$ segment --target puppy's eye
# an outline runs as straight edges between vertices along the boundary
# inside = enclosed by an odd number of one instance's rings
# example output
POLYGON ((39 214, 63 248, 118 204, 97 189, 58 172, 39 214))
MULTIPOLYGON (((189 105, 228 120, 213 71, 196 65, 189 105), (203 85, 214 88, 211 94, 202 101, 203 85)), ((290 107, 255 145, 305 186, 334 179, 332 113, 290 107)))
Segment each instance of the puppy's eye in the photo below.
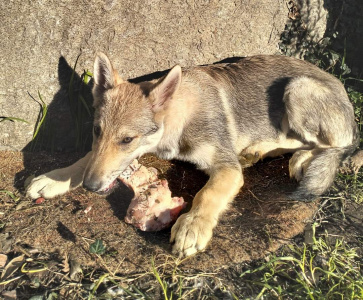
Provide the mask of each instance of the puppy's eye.
POLYGON ((125 137, 121 142, 121 144, 126 144, 130 143, 133 139, 132 137, 125 137))
POLYGON ((96 137, 99 137, 101 132, 101 130, 100 126, 95 125, 93 128, 94 133, 96 137))

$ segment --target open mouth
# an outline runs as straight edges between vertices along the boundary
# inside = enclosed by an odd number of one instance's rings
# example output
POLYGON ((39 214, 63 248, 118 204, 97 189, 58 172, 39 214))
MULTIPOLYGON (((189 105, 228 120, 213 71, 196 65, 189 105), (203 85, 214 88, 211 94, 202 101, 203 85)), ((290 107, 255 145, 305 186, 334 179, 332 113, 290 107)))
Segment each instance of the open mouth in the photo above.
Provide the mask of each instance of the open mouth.
POLYGON ((97 193, 102 194, 107 194, 111 192, 117 185, 118 187, 118 182, 117 178, 115 179, 105 188, 101 190, 97 191, 97 193))
POLYGON ((100 190, 97 191, 97 193, 102 194, 107 194, 111 192, 114 188, 118 186, 120 182, 125 185, 129 188, 132 189, 132 185, 130 185, 129 181, 128 181, 133 174, 138 170, 139 170, 141 166, 136 159, 128 166, 127 166, 125 170, 120 174, 110 183, 104 188, 100 190))

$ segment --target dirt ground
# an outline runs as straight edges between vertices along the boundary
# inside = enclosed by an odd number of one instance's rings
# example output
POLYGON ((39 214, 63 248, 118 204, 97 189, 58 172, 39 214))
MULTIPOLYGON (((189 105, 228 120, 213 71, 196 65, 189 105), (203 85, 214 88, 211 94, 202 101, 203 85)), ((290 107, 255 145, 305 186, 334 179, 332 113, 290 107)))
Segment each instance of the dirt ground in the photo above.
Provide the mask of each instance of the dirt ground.
MULTIPOLYGON (((145 233, 122 221, 133 194, 125 187, 119 187, 109 196, 101 196, 79 188, 69 194, 37 204, 24 196, 24 180, 33 173, 37 175, 55 168, 68 165, 78 159, 81 155, 69 154, 50 155, 43 153, 0 152, 0 174, 2 179, 0 189, 5 189, 19 194, 20 199, 15 202, 5 194, 1 194, 3 231, 12 242, 12 249, 17 245, 63 256, 67 254, 76 259, 84 266, 91 266, 95 264, 94 258, 89 252, 89 244, 96 239, 102 240, 111 254, 105 258, 109 265, 118 264, 122 261, 122 270, 126 273, 138 272, 148 265, 152 257, 161 254, 170 254, 171 246, 169 242, 170 229, 159 232, 145 233), (88 212, 84 212, 88 208, 92 209, 88 212)), ((183 267, 196 269, 209 272, 213 263, 213 269, 225 268, 240 262, 261 258, 301 232, 316 210, 316 205, 287 200, 285 195, 294 189, 295 183, 288 177, 288 159, 282 158, 263 162, 245 170, 245 185, 230 208, 223 216, 214 233, 214 238, 206 251, 185 261, 183 267)), ((197 191, 205 184, 207 177, 189 164, 174 161, 170 162, 157 159, 153 156, 145 156, 139 161, 146 166, 153 166, 160 171, 161 176, 168 180, 173 195, 182 196, 190 204, 197 191)))
MULTIPOLYGON (((14 295, 5 299, 28 299, 36 293, 48 296, 55 290, 60 299, 88 299, 92 289, 92 282, 96 282, 107 272, 121 276, 118 282, 132 284, 131 289, 136 286, 154 299, 164 298, 151 269, 153 260, 157 270, 167 276, 177 273, 184 278, 185 289, 200 290, 198 299, 233 299, 227 290, 239 295, 249 295, 250 287, 240 280, 241 273, 254 267, 260 261, 286 243, 308 243, 312 235, 310 224, 312 220, 320 224, 317 230, 322 234, 328 229, 331 238, 342 238, 352 246, 358 248, 357 253, 361 255, 361 244, 363 216, 363 206, 349 199, 362 192, 353 191, 344 184, 344 180, 338 180, 332 188, 327 197, 322 197, 319 203, 305 203, 288 200, 286 196, 295 189, 296 184, 288 175, 288 157, 266 160, 244 170, 245 184, 228 211, 223 215, 214 233, 213 240, 205 251, 180 262, 172 258, 169 240, 170 229, 159 232, 143 232, 123 221, 133 193, 124 186, 120 186, 107 196, 101 196, 79 188, 68 194, 37 204, 24 196, 24 182, 32 174, 38 175, 56 168, 67 166, 79 159, 81 154, 63 154, 0 152, 0 230, 0 262, 3 253, 7 258, 6 270, 12 260, 24 255, 33 270, 40 270, 42 261, 47 264, 47 271, 27 273, 15 266, 10 282, 0 286, 0 295, 14 295), (90 253, 90 245, 97 239, 102 240, 107 251, 101 256, 90 253), (80 266, 84 274, 71 278, 72 266, 80 266), (4 190, 14 193, 9 195, 4 190)), ((175 161, 164 161, 148 154, 139 161, 147 167, 152 166, 158 169, 161 177, 167 179, 173 195, 184 197, 190 207, 193 197, 207 180, 207 176, 189 164, 175 161)), ((188 299, 195 299, 193 292, 188 299)), ((5 282, 3 277, 0 283, 5 282)))

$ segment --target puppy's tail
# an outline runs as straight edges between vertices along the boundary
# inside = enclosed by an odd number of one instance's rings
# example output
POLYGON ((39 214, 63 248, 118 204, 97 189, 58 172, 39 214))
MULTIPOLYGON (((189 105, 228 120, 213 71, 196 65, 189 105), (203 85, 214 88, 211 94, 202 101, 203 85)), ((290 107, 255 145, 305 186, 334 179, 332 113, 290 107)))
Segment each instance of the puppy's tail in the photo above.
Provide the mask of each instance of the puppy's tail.
POLYGON ((329 148, 324 150, 313 158, 310 162, 302 179, 296 191, 291 195, 291 199, 302 201, 312 201, 314 200, 328 190, 333 183, 339 168, 344 160, 350 156, 357 149, 357 143, 353 143, 353 144, 345 147, 337 148, 329 148))

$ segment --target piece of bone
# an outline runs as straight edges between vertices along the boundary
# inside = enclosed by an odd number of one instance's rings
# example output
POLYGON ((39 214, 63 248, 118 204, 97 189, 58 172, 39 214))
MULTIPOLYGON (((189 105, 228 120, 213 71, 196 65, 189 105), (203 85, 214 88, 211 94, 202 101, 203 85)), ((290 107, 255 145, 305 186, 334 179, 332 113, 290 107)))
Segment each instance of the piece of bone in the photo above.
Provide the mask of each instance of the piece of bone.
POLYGON ((135 191, 137 189, 142 186, 147 185, 158 180, 157 174, 158 172, 156 169, 151 167, 147 168, 138 163, 139 162, 135 159, 125 170, 121 175, 119 178, 124 184, 135 191))
POLYGON ((167 180, 159 180, 157 176, 157 170, 154 168, 147 168, 134 160, 132 164, 124 171, 120 177, 120 180, 133 190, 135 195, 130 204, 125 218, 125 222, 133 225, 143 231, 158 231, 169 227, 178 217, 181 211, 186 205, 182 197, 172 197, 167 180))

